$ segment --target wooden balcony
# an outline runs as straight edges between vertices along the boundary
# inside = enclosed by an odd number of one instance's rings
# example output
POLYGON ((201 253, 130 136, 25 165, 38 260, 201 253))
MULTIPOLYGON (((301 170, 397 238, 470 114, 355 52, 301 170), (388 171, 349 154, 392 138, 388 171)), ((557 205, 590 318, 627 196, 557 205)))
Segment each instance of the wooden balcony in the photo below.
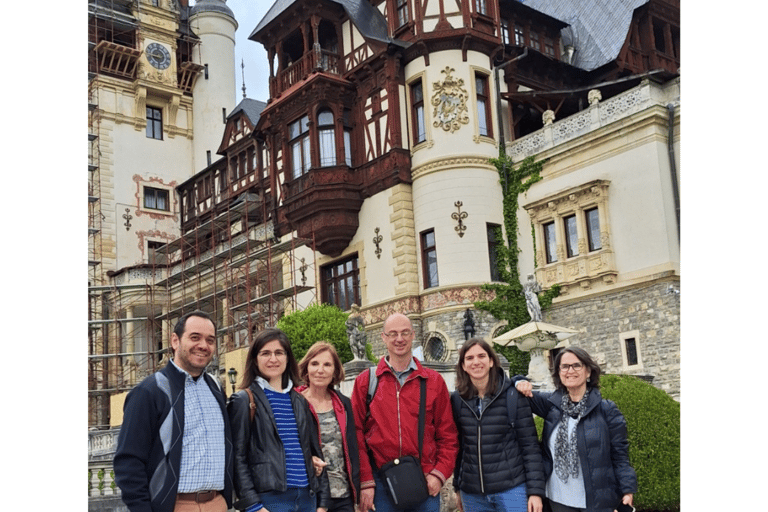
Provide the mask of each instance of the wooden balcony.
POLYGON ((300 59, 279 72, 276 77, 270 78, 270 93, 272 97, 276 97, 294 85, 304 80, 311 74, 316 72, 320 72, 338 75, 342 73, 340 68, 341 60, 340 55, 323 50, 317 52, 313 51, 305 55, 300 59))

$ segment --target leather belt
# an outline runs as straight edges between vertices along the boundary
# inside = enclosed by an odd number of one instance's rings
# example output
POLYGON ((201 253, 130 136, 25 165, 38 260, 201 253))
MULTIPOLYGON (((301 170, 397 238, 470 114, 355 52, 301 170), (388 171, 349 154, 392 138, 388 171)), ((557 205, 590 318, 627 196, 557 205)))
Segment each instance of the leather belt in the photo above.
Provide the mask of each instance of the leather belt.
POLYGON ((219 491, 213 490, 207 491, 202 491, 187 493, 177 493, 177 499, 188 501, 193 501, 197 503, 205 503, 210 501, 214 499, 217 495, 219 491))

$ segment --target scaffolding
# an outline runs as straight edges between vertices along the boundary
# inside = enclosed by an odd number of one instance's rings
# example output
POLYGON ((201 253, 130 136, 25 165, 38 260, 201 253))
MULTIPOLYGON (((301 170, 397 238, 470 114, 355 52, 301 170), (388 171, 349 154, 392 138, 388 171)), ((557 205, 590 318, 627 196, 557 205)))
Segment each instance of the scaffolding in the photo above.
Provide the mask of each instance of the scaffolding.
MULTIPOLYGON (((117 211, 113 189, 120 164, 113 161, 111 129, 115 114, 102 104, 102 90, 131 89, 137 74, 141 30, 131 12, 141 4, 126 0, 89 0, 89 56, 88 269, 88 337, 89 427, 99 429, 110 428, 110 396, 130 390, 146 376, 160 369, 168 361, 171 332, 175 323, 183 314, 200 309, 210 314, 217 325, 218 351, 208 371, 221 380, 220 356, 247 347, 252 333, 276 324, 281 316, 316 302, 313 240, 286 234, 280 237, 275 234, 270 180, 262 170, 254 168, 239 174, 229 168, 233 159, 224 157, 177 187, 179 209, 177 213, 179 236, 167 243, 149 248, 144 262, 120 268, 116 256, 118 238, 127 237, 134 244, 130 212, 117 211), (215 188, 202 185, 216 182, 215 188)), ((184 94, 190 94, 184 78, 178 77, 184 94)), ((239 141, 238 151, 250 143, 257 150, 256 142, 239 141)), ((181 75, 189 67, 180 66, 181 75)))

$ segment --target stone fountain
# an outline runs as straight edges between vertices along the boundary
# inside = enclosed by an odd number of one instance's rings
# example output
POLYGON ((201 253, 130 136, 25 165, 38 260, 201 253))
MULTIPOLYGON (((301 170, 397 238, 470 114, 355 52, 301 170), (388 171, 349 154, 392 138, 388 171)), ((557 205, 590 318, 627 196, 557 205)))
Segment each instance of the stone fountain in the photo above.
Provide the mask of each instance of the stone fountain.
POLYGON ((531 381, 535 389, 552 389, 552 383, 547 359, 543 351, 553 349, 561 342, 579 331, 542 322, 542 316, 537 294, 541 289, 533 275, 529 273, 528 280, 524 287, 527 309, 532 320, 493 339, 494 342, 505 346, 513 344, 523 351, 531 352, 531 356, 527 376, 531 381))

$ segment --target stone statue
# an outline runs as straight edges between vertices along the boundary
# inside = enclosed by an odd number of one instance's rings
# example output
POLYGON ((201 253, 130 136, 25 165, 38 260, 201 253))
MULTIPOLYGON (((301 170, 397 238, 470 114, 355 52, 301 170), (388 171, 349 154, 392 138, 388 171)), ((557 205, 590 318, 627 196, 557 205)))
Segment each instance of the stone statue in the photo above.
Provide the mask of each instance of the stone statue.
POLYGON ((467 308, 464 314, 464 319, 463 330, 465 337, 465 341, 471 339, 475 334, 475 325, 473 317, 471 310, 467 308))
POLYGON ((366 360, 366 335, 364 327, 364 320, 360 312, 360 308, 356 303, 351 306, 352 312, 345 323, 349 343, 353 356, 353 360, 366 360))
POLYGON ((531 321, 536 322, 542 322, 542 317, 541 308, 538 299, 537 293, 541 291, 540 285, 536 282, 533 274, 529 274, 527 283, 524 286, 524 291, 527 309, 531 318, 531 321))

